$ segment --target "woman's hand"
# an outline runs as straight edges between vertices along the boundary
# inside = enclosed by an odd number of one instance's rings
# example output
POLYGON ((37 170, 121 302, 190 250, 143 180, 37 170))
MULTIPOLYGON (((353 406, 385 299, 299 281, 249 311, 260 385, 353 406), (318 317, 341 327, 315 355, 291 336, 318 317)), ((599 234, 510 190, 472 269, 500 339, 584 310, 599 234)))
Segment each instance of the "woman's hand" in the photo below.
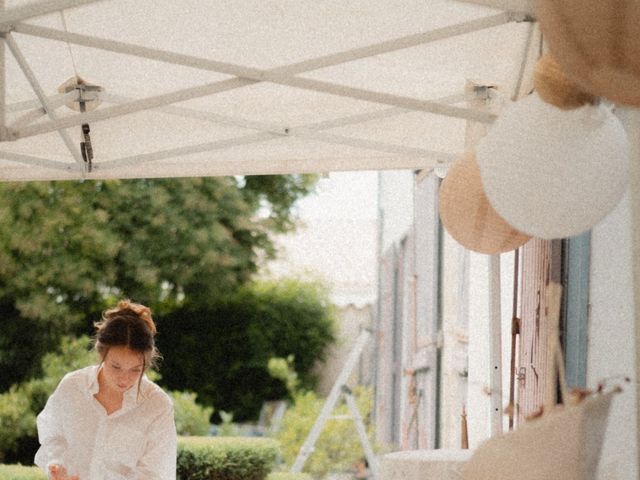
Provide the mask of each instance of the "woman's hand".
POLYGON ((49 478, 52 480, 79 480, 79 477, 76 475, 69 476, 65 467, 60 465, 55 464, 49 466, 49 478))

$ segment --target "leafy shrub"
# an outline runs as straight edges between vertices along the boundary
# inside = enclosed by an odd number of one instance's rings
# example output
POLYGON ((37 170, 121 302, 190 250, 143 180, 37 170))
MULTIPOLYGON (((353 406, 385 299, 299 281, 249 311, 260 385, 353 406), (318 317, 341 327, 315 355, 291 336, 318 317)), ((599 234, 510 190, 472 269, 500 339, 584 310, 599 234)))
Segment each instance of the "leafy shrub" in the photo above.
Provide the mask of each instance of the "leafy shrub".
POLYGON ((264 438, 230 437, 179 437, 178 442, 177 473, 178 480, 264 480, 274 465, 278 455, 278 443, 272 439, 264 438))
POLYGON ((178 435, 191 436, 205 435, 209 432, 210 426, 210 418, 214 409, 211 407, 206 407, 199 405, 196 401, 197 394, 190 392, 179 392, 175 391, 170 393, 174 404, 176 428, 178 435))
POLYGON ((215 299, 205 308, 184 307, 158 319, 158 327, 162 334, 157 340, 165 358, 163 365, 163 385, 172 390, 194 389, 202 403, 215 406, 218 411, 234 412, 235 421, 255 420, 264 401, 283 399, 289 393, 281 380, 272 377, 267 370, 269 358, 293 356, 300 384, 304 388, 313 388, 315 381, 313 368, 317 361, 323 360, 327 348, 334 340, 334 311, 330 303, 326 289, 320 284, 293 280, 255 282, 226 297, 215 299))
POLYGON ((95 361, 95 354, 89 350, 90 340, 87 336, 76 339, 64 337, 57 352, 46 354, 42 360, 42 368, 43 374, 42 378, 33 379, 11 387, 7 392, 0 394, 0 460, 18 461, 28 463, 32 461, 37 447, 36 434, 36 416, 44 407, 48 398, 64 375, 69 371, 86 366, 95 361))
POLYGON ((241 431, 239 425, 233 422, 234 418, 233 412, 228 412, 221 410, 219 414, 221 421, 217 426, 216 424, 216 430, 215 434, 218 436, 242 436, 241 431))
POLYGON ((47 476, 39 467, 18 465, 4 465, 0 464, 0 480, 47 480, 47 476))
MULTIPOLYGON (((333 419, 329 418, 326 422, 313 451, 305 463, 304 470, 316 477, 321 477, 333 471, 344 471, 351 470, 365 456, 359 439, 354 421, 350 419, 333 419)), ((275 438, 280 442, 282 457, 286 465, 291 466, 294 462, 300 450, 319 414, 325 400, 318 397, 313 391, 298 392, 294 398, 294 405, 288 409, 284 416, 280 430, 275 434, 275 438)), ((373 446, 373 437, 371 425, 367 425, 372 407, 372 394, 370 389, 362 387, 356 387, 353 392, 360 413, 368 430, 370 440, 373 446)), ((349 415, 350 411, 343 402, 334 409, 333 415, 349 415)))
POLYGON ((7 453, 15 451, 20 438, 29 435, 33 436, 35 433, 35 415, 30 409, 30 400, 21 389, 13 387, 11 389, 0 396, 0 462, 4 461, 7 453))
MULTIPOLYGON (((311 480, 304 474, 274 473, 267 475, 275 462, 278 452, 277 444, 273 439, 229 437, 224 438, 202 437, 180 437, 178 443, 177 476, 178 480, 265 480, 311 480)), ((40 467, 16 465, 0 465, 0 480, 46 480, 46 476, 40 467)))
POLYGON ((267 476, 267 480, 312 480, 312 478, 309 474, 303 473, 279 472, 272 472, 267 476))
POLYGON ((273 377, 279 379, 284 383, 287 390, 292 397, 298 391, 300 382, 296 370, 295 372, 294 355, 288 355, 287 358, 275 357, 270 358, 267 365, 267 372, 273 377))

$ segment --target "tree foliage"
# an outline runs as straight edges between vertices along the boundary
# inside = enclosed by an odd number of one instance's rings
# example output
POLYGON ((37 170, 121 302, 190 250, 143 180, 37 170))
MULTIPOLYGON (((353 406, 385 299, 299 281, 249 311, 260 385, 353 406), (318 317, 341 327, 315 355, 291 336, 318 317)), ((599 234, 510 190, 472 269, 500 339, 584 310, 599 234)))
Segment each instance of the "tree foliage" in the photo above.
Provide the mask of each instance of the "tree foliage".
POLYGON ((268 365, 271 358, 292 356, 301 387, 311 388, 316 380, 312 371, 317 360, 323 360, 327 345, 334 341, 334 313, 325 290, 320 284, 289 280, 254 282, 225 297, 220 297, 205 309, 187 306, 158 319, 158 343, 164 358, 162 369, 164 383, 168 389, 194 389, 203 403, 214 406, 219 411, 233 412, 234 418, 240 421, 256 418, 263 401, 287 397, 287 389, 284 382, 269 375, 268 365))
POLYGON ((295 201, 313 188, 315 177, 306 175, 238 177, 175 179, 10 183, 0 184, 0 337, 0 370, 11 373, 0 380, 0 391, 36 372, 40 357, 47 346, 56 345, 61 335, 69 333, 89 333, 101 310, 116 297, 125 296, 150 306, 161 314, 186 303, 205 306, 211 299, 228 293, 247 281, 256 270, 260 258, 274 253, 269 233, 292 229, 291 209, 295 201), (19 347, 25 340, 30 356, 25 358, 19 347))
MULTIPOLYGON (((332 413, 332 418, 327 419, 311 454, 304 466, 304 472, 312 474, 314 478, 323 478, 331 472, 341 472, 353 470, 364 457, 364 451, 354 421, 348 418, 341 418, 351 414, 346 404, 342 402, 337 405, 332 413)), ((285 413, 280 430, 274 435, 280 444, 283 461, 289 468, 293 465, 319 414, 325 401, 313 392, 300 390, 294 396, 294 403, 285 413)), ((372 390, 358 385, 353 392, 359 412, 363 419, 370 443, 377 449, 374 439, 373 425, 370 420, 372 409, 372 390)))

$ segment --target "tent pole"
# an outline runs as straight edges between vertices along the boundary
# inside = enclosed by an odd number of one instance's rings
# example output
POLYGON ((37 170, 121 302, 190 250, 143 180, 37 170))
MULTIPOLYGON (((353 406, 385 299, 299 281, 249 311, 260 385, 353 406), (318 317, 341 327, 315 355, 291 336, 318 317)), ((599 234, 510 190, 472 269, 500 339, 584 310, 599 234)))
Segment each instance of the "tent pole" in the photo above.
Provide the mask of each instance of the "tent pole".
POLYGON ((119 53, 137 56, 148 59, 201 69, 253 80, 251 83, 267 81, 283 81, 298 74, 329 67, 422 45, 503 25, 514 21, 513 16, 507 13, 500 13, 432 30, 327 55, 267 70, 246 67, 239 65, 188 55, 117 41, 29 24, 17 24, 13 27, 15 32, 119 53))
POLYGON ((36 17, 63 10, 97 2, 103 0, 45 0, 40 2, 23 5, 5 10, 0 21, 0 31, 8 29, 17 22, 31 18, 36 17))
MULTIPOLYGON (((48 99, 36 77, 14 39, 11 33, 7 33, 5 36, 6 43, 36 95, 41 102, 44 109, 51 120, 54 121, 58 120, 55 110, 49 103, 48 99)), ((69 135, 66 131, 61 129, 58 133, 69 150, 75 160, 79 164, 83 164, 83 160, 78 149, 75 146, 69 135)))
POLYGON ((636 396, 636 430, 637 468, 640 469, 640 110, 634 110, 628 109, 629 119, 627 126, 631 150, 630 155, 630 180, 631 202, 632 240, 633 274, 635 346, 635 374, 636 396))
MULTIPOLYGON (((7 132, 6 129, 6 81, 5 41, 4 36, 0 36, 0 141, 5 141, 7 132)), ((0 0, 0 11, 4 17, 5 11, 5 0, 0 0)))
POLYGON ((403 108, 487 123, 491 123, 497 118, 494 114, 476 111, 435 102, 357 88, 294 76, 301 73, 411 47, 505 24, 514 20, 510 14, 504 13, 462 23, 423 33, 284 66, 269 70, 263 70, 111 40, 32 25, 18 24, 13 27, 15 32, 139 57, 231 75, 236 77, 137 101, 92 112, 82 115, 76 115, 26 128, 14 133, 18 139, 84 123, 92 122, 226 91, 265 81, 287 86, 403 108))
POLYGON ((489 351, 491 372, 490 373, 490 400, 491 410, 490 414, 491 432, 492 437, 503 433, 502 416, 502 358, 501 299, 500 254, 489 256, 489 326, 490 324, 489 340, 490 346, 489 351))

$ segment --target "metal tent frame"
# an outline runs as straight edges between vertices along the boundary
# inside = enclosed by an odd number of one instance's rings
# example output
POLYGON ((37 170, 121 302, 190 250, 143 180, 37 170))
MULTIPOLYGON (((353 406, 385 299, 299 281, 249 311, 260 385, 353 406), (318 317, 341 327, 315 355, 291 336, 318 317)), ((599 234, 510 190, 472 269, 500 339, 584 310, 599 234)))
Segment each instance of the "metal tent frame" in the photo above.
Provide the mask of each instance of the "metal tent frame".
MULTIPOLYGON (((491 124, 496 115, 458 105, 465 101, 463 62, 471 64, 477 55, 496 63, 495 72, 512 64, 519 78, 502 79, 523 88, 522 79, 530 52, 525 29, 511 30, 508 25, 533 21, 533 0, 436 0, 429 2, 378 0, 363 3, 356 0, 348 2, 246 2, 247 16, 236 20, 224 7, 224 1, 205 7, 193 1, 69 0, 0 0, 0 181, 233 175, 320 172, 344 170, 429 169, 453 162, 463 147, 462 140, 445 142, 465 119, 491 124), (111 76, 100 73, 98 81, 113 80, 101 97, 106 106, 90 112, 72 114, 62 106, 74 98, 73 92, 57 95, 54 88, 74 73, 60 51, 73 45, 82 56, 81 66, 99 68, 108 64, 111 76), (170 80, 174 75, 188 81, 131 84, 129 90, 121 88, 141 61, 170 80), (166 30, 176 12, 193 21, 206 16, 212 32, 191 32, 189 24, 182 27, 184 35, 172 42, 166 30), (82 124, 95 126, 95 159, 89 168, 79 149, 82 124), (251 17, 256 22, 231 39, 217 19, 244 21, 251 17), (443 52, 431 48, 464 37, 468 54, 457 58, 461 45, 443 52), (311 21, 326 41, 303 45, 311 21), (222 45, 207 56, 203 51, 196 37, 222 45), (261 38, 259 14, 268 14, 269 28, 261 38), (500 45, 480 34, 505 32, 500 45), (237 92, 249 93, 247 102, 237 107, 237 92), (327 19, 312 16, 322 10, 333 14, 327 19), (149 28, 137 37, 137 21, 149 28), (118 29, 125 17, 129 28, 118 29), (274 42, 273 48, 267 48, 266 39, 274 42), (122 10, 121 18, 110 13, 122 10), (60 15, 65 28, 59 28, 60 15)), ((633 152, 631 192, 633 201, 635 305, 640 303, 640 138, 632 138, 633 152)), ((631 124, 640 132, 640 113, 630 111, 631 124)), ((636 321, 636 352, 640 352, 640 320, 636 321)), ((640 409, 636 427, 640 450, 640 409)), ((640 354, 636 355, 636 376, 640 371, 640 354)))
MULTIPOLYGON (((46 14, 108 2, 97 0, 49 0, 6 9, 0 19, 0 34, 38 100, 7 103, 6 86, 0 89, 0 158, 30 167, 26 169, 1 168, 4 180, 146 177, 166 176, 320 172, 334 170, 383 169, 427 169, 451 163, 460 152, 448 152, 427 148, 413 147, 389 141, 360 138, 326 131, 416 112, 422 112, 459 119, 490 123, 496 118, 494 114, 455 105, 467 97, 461 92, 430 100, 305 77, 305 73, 347 64, 516 22, 534 21, 528 13, 519 11, 492 13, 442 27, 327 54, 269 69, 262 69, 110 39, 32 24, 29 20, 46 14), (87 113, 60 114, 62 108, 72 95, 51 95, 46 92, 35 70, 36 64, 23 51, 16 34, 28 40, 34 38, 80 46, 124 56, 130 56, 231 76, 208 83, 136 99, 108 91, 100 97, 108 106, 87 113), (204 123, 237 127, 254 133, 105 159, 97 152, 97 159, 89 170, 72 138, 70 128, 116 119, 139 112, 151 110, 179 117, 191 118, 204 123), (390 107, 299 125, 272 123, 176 105, 187 101, 215 95, 263 83, 390 107), (193 173, 187 165, 190 155, 220 151, 284 138, 293 138, 355 148, 364 152, 346 160, 338 158, 295 158, 285 163, 255 159, 222 165, 212 161, 200 166, 193 173), (64 142, 69 158, 48 158, 5 148, 22 139, 37 140, 49 132, 56 132, 64 142), (7 114, 19 113, 10 123, 6 121, 7 114), (161 167, 154 166, 160 161, 165 161, 161 167), (171 163, 176 158, 188 160, 171 163)), ((0 58, 4 67, 7 58, 0 58)))

